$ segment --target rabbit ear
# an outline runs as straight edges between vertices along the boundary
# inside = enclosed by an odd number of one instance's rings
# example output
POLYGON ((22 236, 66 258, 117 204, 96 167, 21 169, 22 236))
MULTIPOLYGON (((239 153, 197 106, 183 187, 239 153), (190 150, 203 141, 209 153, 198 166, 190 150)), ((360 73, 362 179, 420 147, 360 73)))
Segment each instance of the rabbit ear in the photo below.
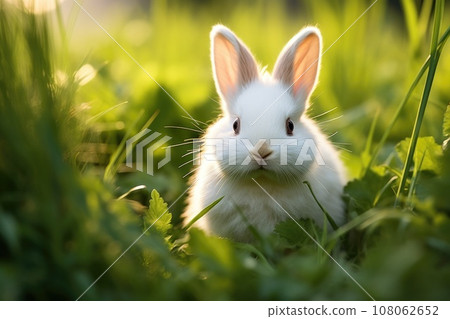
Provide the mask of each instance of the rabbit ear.
POLYGON ((211 57, 215 82, 217 90, 224 101, 229 105, 236 94, 238 90, 258 77, 258 70, 257 65, 252 55, 240 39, 235 36, 232 31, 222 25, 215 25, 211 32, 211 57))
POLYGON ((302 30, 287 43, 280 54, 275 65, 273 73, 273 77, 281 81, 285 84, 289 86, 292 93, 296 100, 303 104, 307 101, 314 88, 317 81, 320 62, 321 48, 321 38, 320 31, 314 27, 307 27, 302 30))

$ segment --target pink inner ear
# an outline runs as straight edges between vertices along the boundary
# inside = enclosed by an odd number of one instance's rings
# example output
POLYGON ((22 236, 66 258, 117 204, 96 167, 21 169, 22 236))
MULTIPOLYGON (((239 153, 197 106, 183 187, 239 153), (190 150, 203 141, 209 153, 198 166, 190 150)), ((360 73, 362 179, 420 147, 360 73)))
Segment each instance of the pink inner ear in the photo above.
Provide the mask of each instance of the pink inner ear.
POLYGON ((239 61, 238 54, 235 49, 233 45, 224 35, 218 34, 215 39, 214 44, 214 52, 215 70, 217 78, 218 83, 223 95, 227 97, 231 97, 236 90, 238 84, 239 78, 239 61))
POLYGON ((310 94, 315 84, 318 69, 320 54, 320 45, 319 38, 314 34, 309 34, 296 49, 293 64, 293 90, 294 97, 300 94, 306 97, 310 94))

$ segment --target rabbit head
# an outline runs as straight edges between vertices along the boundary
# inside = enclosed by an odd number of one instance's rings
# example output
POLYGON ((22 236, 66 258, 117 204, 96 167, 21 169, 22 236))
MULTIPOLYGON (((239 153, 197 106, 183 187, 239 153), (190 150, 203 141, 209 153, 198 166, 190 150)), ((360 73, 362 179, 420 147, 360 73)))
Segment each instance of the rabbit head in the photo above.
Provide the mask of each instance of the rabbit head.
POLYGON ((321 51, 321 35, 316 27, 306 27, 289 41, 278 57, 272 75, 260 74, 258 65, 247 47, 232 31, 221 25, 216 25, 211 32, 211 57, 216 88, 221 98, 222 116, 215 124, 210 127, 205 137, 206 143, 205 148, 206 152, 220 153, 215 159, 225 174, 231 174, 237 179, 254 175, 271 177, 275 180, 292 179, 302 176, 318 159, 313 157, 320 156, 320 145, 315 145, 315 126, 305 125, 307 120, 304 114, 307 107, 309 98, 317 82, 321 51), (222 144, 219 148, 217 140, 222 144))

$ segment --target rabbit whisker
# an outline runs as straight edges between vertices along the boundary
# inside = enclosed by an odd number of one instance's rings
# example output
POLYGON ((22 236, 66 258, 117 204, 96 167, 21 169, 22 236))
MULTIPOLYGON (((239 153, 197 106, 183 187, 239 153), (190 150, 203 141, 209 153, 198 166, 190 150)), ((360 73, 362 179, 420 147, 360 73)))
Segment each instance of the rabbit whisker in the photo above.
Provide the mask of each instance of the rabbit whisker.
POLYGON ((327 139, 329 139, 334 136, 338 134, 340 132, 337 131, 332 134, 328 136, 327 135, 327 139))
POLYGON ((322 121, 317 123, 319 126, 325 124, 339 119, 343 117, 343 115, 339 115, 341 116, 338 116, 334 118, 327 120, 322 121))
POLYGON ((333 144, 344 145, 352 145, 352 143, 348 142, 332 142, 333 144))
POLYGON ((316 116, 309 118, 313 120, 320 117, 325 115, 337 109, 337 107, 335 107, 318 115, 314 115, 316 116))
POLYGON ((190 141, 186 141, 188 142, 178 143, 180 144, 175 144, 164 147, 162 148, 164 149, 168 148, 172 148, 185 145, 192 144, 192 142, 190 141))
POLYGON ((177 167, 180 168, 186 165, 195 161, 197 159, 195 158, 192 159, 184 163, 177 167))
POLYGON ((352 151, 344 147, 337 145, 336 146, 334 142, 333 144, 334 146, 339 149, 350 153, 354 153, 352 151))
POLYGON ((321 93, 315 94, 315 97, 314 98, 310 100, 310 105, 312 105, 314 101, 318 99, 324 92, 323 91, 319 92, 321 93))
POLYGON ((204 133, 204 131, 203 130, 199 130, 192 128, 185 127, 179 126, 165 126, 165 128, 181 129, 184 130, 196 132, 200 133, 204 133))
POLYGON ((190 151, 185 154, 181 156, 182 158, 187 156, 190 155, 198 153, 202 150, 199 149, 194 150, 190 151))
MULTIPOLYGON (((202 121, 195 119, 194 122, 198 124, 199 123, 204 125, 207 126, 208 124, 202 121)), ((190 117, 182 115, 182 117, 188 120, 192 121, 192 119, 190 117)))
POLYGON ((220 105, 222 104, 218 101, 210 97, 209 98, 210 100, 218 104, 219 105, 220 105))
POLYGON ((196 167, 198 168, 195 168, 191 170, 182 177, 183 179, 189 175, 191 175, 191 174, 196 172, 200 167, 196 167))
POLYGON ((197 129, 202 131, 203 133, 204 131, 200 126, 193 122, 192 123, 197 129))

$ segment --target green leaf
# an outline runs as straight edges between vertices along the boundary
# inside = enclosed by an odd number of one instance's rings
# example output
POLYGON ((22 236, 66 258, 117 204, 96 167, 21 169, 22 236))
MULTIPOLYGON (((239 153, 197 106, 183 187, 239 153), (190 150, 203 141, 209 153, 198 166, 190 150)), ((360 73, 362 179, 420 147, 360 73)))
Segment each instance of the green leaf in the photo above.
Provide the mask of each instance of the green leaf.
POLYGON ((349 211, 356 211, 359 215, 372 208, 375 202, 379 202, 388 197, 395 194, 385 190, 381 195, 380 191, 388 184, 391 177, 387 175, 383 176, 376 173, 372 170, 369 170, 364 176, 363 178, 355 180, 349 182, 344 189, 344 192, 349 196, 349 211))
MULTIPOLYGON (((298 224, 291 219, 287 219, 281 222, 276 225, 274 232, 281 237, 287 240, 291 244, 299 244, 300 246, 307 243, 311 243, 311 238, 300 228, 298 224)), ((310 219, 301 219, 297 221, 309 234, 314 234, 318 232, 318 226, 310 219)))
POLYGON ((167 204, 154 188, 151 193, 150 205, 148 210, 144 216, 144 228, 147 229, 150 227, 154 228, 165 236, 168 232, 172 227, 171 221, 172 217, 172 213, 169 213, 167 204))
POLYGON ((192 253, 196 256, 203 266, 204 266, 208 269, 220 272, 230 270, 239 265, 236 259, 236 255, 230 241, 227 239, 207 235, 201 230, 194 228, 190 230, 190 238, 189 242, 192 253))
POLYGON ((440 163, 442 168, 440 174, 434 176, 429 178, 424 179, 422 174, 421 182, 422 186, 418 188, 418 193, 420 190, 420 196, 423 198, 432 198, 434 202, 434 205, 438 210, 450 212, 450 203, 448 193, 449 188, 450 190, 450 148, 448 148, 442 153, 444 153, 440 163))
MULTIPOLYGON (((420 137, 417 143, 416 148, 413 159, 414 162, 417 166, 423 160, 422 164, 420 169, 433 171, 437 173, 440 171, 439 165, 440 159, 443 154, 441 146, 436 143, 433 137, 420 137)), ((410 138, 406 138, 406 139, 402 141, 396 146, 396 150, 399 157, 403 162, 405 161, 409 146, 410 142, 410 138)))

